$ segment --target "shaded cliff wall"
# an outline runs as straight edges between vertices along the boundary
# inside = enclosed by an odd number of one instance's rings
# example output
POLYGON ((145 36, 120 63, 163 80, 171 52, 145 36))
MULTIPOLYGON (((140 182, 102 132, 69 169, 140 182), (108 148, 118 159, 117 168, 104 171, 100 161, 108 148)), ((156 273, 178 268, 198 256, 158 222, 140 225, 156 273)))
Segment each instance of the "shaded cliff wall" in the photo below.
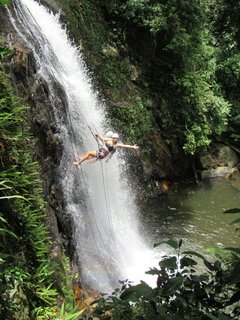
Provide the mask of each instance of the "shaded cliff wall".
POLYGON ((73 0, 66 2, 59 0, 44 0, 42 1, 56 11, 60 8, 61 10, 63 23, 66 23, 70 35, 79 46, 84 54, 88 67, 93 73, 93 80, 97 90, 106 102, 110 125, 119 131, 123 140, 129 143, 138 143, 141 147, 140 157, 142 172, 139 169, 141 178, 143 173, 144 180, 175 179, 189 177, 192 173, 192 161, 191 157, 186 156, 178 143, 171 141, 166 144, 160 131, 158 123, 161 116, 161 110, 168 107, 164 100, 153 95, 148 88, 148 84, 143 76, 142 65, 148 65, 154 49, 151 44, 151 34, 134 32, 132 38, 127 38, 122 30, 115 30, 112 22, 100 2, 88 0, 80 1, 73 0), (133 56, 129 41, 138 48, 140 58, 137 62, 133 56))
MULTIPOLYGON (((66 303, 73 303, 73 297, 71 297, 71 287, 67 280, 69 276, 68 262, 63 257, 63 240, 71 255, 73 251, 71 244, 72 227, 70 218, 64 213, 61 192, 56 184, 55 175, 55 170, 61 158, 61 142, 57 137, 52 115, 48 107, 48 86, 42 80, 37 77, 33 53, 26 48, 12 27, 6 9, 0 5, 1 35, 5 37, 6 46, 10 44, 12 48, 12 54, 0 60, 1 82, 1 106, 2 130, 0 135, 1 183, 8 183, 11 187, 6 191, 1 191, 1 221, 1 239, 2 243, 1 262, 1 280, 0 319, 35 319, 36 313, 40 316, 50 311, 47 299, 51 301, 51 312, 56 314, 60 300, 66 303), (45 290, 43 303, 39 294, 41 290, 45 290), (41 170, 38 175, 39 167, 35 161, 39 161, 41 170), (40 183, 44 184, 44 195, 40 183), (12 118, 19 121, 12 122, 12 118), (17 201, 16 197, 22 200, 17 201), (52 298, 56 294, 56 299, 52 298)), ((64 105, 64 97, 59 89, 58 100, 62 99, 64 105)))
MULTIPOLYGON (((58 137, 57 130, 54 124, 54 118, 52 112, 48 107, 49 103, 49 97, 48 86, 37 76, 33 54, 24 44, 22 40, 16 33, 10 22, 6 9, 0 5, 0 16, 2 28, 2 36, 4 36, 6 44, 10 45, 13 51, 12 55, 3 60, 3 66, 4 70, 9 76, 16 95, 22 98, 22 103, 29 107, 26 116, 28 119, 33 137, 35 147, 32 151, 35 161, 38 161, 40 165, 40 175, 43 183, 44 195, 43 195, 47 205, 47 213, 52 234, 54 240, 53 247, 53 251, 56 256, 62 253, 62 240, 72 254, 72 223, 71 219, 64 211, 64 206, 62 194, 56 182, 56 170, 61 159, 62 148, 61 143, 58 137)), ((58 89, 58 95, 59 105, 65 105, 65 98, 60 87, 58 89)))
MULTIPOLYGON (((93 72, 94 84, 99 93, 105 100, 109 117, 109 126, 112 126, 121 133, 122 139, 128 143, 138 143, 141 148, 139 164, 136 171, 134 162, 131 168, 143 180, 175 179, 186 176, 191 165, 191 161, 185 157, 180 148, 176 145, 168 147, 162 138, 157 123, 156 101, 150 95, 141 82, 141 67, 130 59, 127 43, 123 44, 116 39, 109 28, 107 18, 101 7, 94 1, 60 1, 45 0, 44 3, 56 12, 60 10, 62 20, 67 26, 70 36, 81 48, 89 69, 93 72)), ((48 107, 49 101, 48 85, 36 76, 35 64, 33 54, 26 48, 21 39, 14 30, 10 22, 5 8, 0 6, 0 16, 2 28, 2 34, 13 49, 13 55, 4 62, 5 71, 9 74, 17 95, 22 97, 26 104, 30 106, 30 111, 28 115, 33 134, 36 139, 35 159, 41 164, 41 176, 44 182, 45 198, 48 204, 48 209, 52 222, 52 231, 56 240, 56 249, 61 247, 59 232, 63 234, 65 243, 72 250, 72 220, 64 211, 64 205, 61 193, 56 183, 55 172, 61 158, 62 149, 54 123, 53 115, 48 107)), ((60 88, 58 88, 59 105, 65 105, 65 97, 60 88)))

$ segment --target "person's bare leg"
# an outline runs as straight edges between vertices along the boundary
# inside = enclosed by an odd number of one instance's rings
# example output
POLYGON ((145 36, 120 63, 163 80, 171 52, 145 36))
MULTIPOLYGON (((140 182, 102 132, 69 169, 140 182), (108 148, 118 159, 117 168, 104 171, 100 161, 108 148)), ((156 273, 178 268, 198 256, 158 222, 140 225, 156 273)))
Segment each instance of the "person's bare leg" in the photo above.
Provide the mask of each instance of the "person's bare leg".
POLYGON ((75 165, 79 165, 84 161, 90 159, 94 157, 97 157, 97 152, 95 151, 91 151, 87 152, 81 157, 73 162, 75 165))

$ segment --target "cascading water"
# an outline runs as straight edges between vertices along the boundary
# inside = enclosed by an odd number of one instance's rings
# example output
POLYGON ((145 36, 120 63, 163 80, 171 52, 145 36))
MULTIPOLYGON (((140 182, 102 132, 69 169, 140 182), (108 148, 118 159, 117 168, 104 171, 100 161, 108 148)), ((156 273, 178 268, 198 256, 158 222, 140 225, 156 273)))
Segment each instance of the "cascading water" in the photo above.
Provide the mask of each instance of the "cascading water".
POLYGON ((90 127, 95 131, 102 134, 106 131, 104 117, 104 105, 99 100, 91 85, 86 68, 78 48, 69 40, 66 31, 59 21, 59 16, 48 11, 44 6, 33 0, 15 0, 15 19, 11 15, 11 20, 16 29, 28 46, 33 51, 38 70, 37 77, 42 78, 48 83, 52 110, 63 145, 63 153, 58 171, 58 178, 64 194, 65 210, 70 213, 74 221, 76 249, 80 260, 82 281, 101 291, 110 291, 117 286, 118 280, 128 279, 136 281, 144 278, 144 273, 152 263, 152 250, 148 249, 139 235, 137 213, 132 194, 121 174, 119 169, 123 160, 115 154, 112 160, 107 163, 103 161, 97 161, 93 163, 84 163, 81 168, 73 166, 73 159, 86 151, 96 149, 97 145, 90 131, 90 127), (66 110, 60 112, 63 108, 56 92, 56 83, 62 88, 66 97, 66 110), (24 32, 18 30, 19 23, 24 32))

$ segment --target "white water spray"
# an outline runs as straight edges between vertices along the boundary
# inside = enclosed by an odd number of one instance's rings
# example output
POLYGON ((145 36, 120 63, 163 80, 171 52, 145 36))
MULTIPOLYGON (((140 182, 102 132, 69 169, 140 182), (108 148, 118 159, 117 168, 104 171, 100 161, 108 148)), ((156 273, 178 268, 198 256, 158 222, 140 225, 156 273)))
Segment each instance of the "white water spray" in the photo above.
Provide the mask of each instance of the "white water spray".
POLYGON ((37 77, 42 78, 48 83, 52 110, 64 148, 60 166, 58 171, 59 183, 63 189, 65 209, 72 216, 75 227, 75 235, 76 249, 80 260, 82 281, 101 291, 110 291, 117 286, 118 280, 130 279, 134 281, 145 280, 144 272, 154 265, 151 248, 147 248, 140 236, 137 215, 137 210, 131 191, 128 187, 127 182, 123 179, 119 170, 122 160, 116 155, 107 164, 103 161, 98 161, 94 163, 84 163, 80 169, 72 164, 75 157, 89 150, 95 150, 97 146, 89 127, 101 134, 106 132, 104 113, 104 105, 98 100, 97 95, 93 90, 80 51, 69 39, 65 30, 59 20, 59 16, 52 13, 34 0, 15 0, 16 21, 11 17, 12 23, 34 54, 38 70, 37 77), (64 113, 56 91, 56 82, 64 91, 67 106, 64 113), (19 21, 24 31, 24 35, 18 28, 19 21))

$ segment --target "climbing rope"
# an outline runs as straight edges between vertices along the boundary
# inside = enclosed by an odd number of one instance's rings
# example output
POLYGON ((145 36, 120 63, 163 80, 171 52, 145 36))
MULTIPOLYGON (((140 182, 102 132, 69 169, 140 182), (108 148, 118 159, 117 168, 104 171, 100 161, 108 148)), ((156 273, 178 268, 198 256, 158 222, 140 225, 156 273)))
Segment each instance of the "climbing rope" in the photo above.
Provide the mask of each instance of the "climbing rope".
MULTIPOLYGON (((105 171, 103 165, 102 161, 100 161, 101 168, 101 172, 103 184, 104 196, 106 206, 106 210, 108 219, 108 222, 110 226, 110 229, 112 240, 115 240, 113 230, 113 226, 111 210, 110 205, 108 189, 107 176, 107 170, 105 166, 105 171), (106 173, 104 176, 104 171, 106 173), (106 175, 106 179, 105 177, 106 175)), ((98 140, 95 135, 95 137, 99 148, 100 145, 98 140)), ((94 127, 94 129, 96 133, 96 129, 94 127)))
MULTIPOLYGON (((113 231, 113 227, 111 211, 110 206, 109 198, 107 190, 107 182, 104 175, 104 170, 102 162, 101 163, 101 172, 103 184, 104 193, 104 197, 106 205, 107 216, 108 218, 108 222, 110 226, 110 229, 112 240, 115 240, 113 231)), ((106 178, 107 176, 107 170, 105 170, 106 174, 106 178)))
MULTIPOLYGON (((109 250, 102 236, 97 222, 95 217, 93 208, 90 203, 89 211, 90 215, 90 216, 96 227, 97 232, 102 243, 106 251, 109 255, 112 260, 113 258, 112 254, 109 250)), ((70 126, 73 139, 73 141, 71 141, 73 148, 73 150, 76 150, 76 153, 78 157, 79 155, 77 148, 75 147, 77 144, 76 136, 74 132, 71 118, 70 113, 68 107, 68 113, 67 111, 70 126)), ((99 245, 96 239, 91 223, 89 223, 89 227, 91 231, 94 243, 99 253, 99 257, 101 258, 103 266, 104 265, 106 269, 107 270, 108 270, 104 260, 103 259, 101 253, 99 249, 99 245)), ((81 165, 80 164, 82 178, 88 198, 90 199, 90 195, 87 186, 86 178, 81 165)), ((90 132, 98 144, 98 142, 97 138, 88 122, 82 113, 80 111, 80 113, 90 132)), ((110 230, 112 230, 112 224, 111 222, 109 210, 107 209, 108 222, 110 226, 110 230)), ((104 194, 106 194, 106 187, 104 187, 104 194)), ((107 199, 107 196, 105 196, 105 199, 107 199)), ((105 207, 108 207, 107 203, 105 207)))
MULTIPOLYGON (((108 249, 102 237, 101 233, 99 229, 98 224, 94 215, 94 213, 93 215, 92 214, 93 218, 93 219, 96 226, 97 231, 104 247, 106 251, 110 256, 112 259, 112 255, 108 249)), ((81 165, 81 169, 83 180, 83 181, 86 187, 87 187, 87 183, 85 177, 82 167, 81 165)), ((96 246, 98 247, 95 237, 94 238, 94 234, 91 224, 90 226, 93 236, 96 246)), ((91 212, 93 213, 93 209, 91 206, 91 212)), ((98 249, 99 251, 99 248, 98 249)), ((100 254, 100 251, 99 252, 100 254)), ((104 264, 105 266, 105 263, 104 264)))

